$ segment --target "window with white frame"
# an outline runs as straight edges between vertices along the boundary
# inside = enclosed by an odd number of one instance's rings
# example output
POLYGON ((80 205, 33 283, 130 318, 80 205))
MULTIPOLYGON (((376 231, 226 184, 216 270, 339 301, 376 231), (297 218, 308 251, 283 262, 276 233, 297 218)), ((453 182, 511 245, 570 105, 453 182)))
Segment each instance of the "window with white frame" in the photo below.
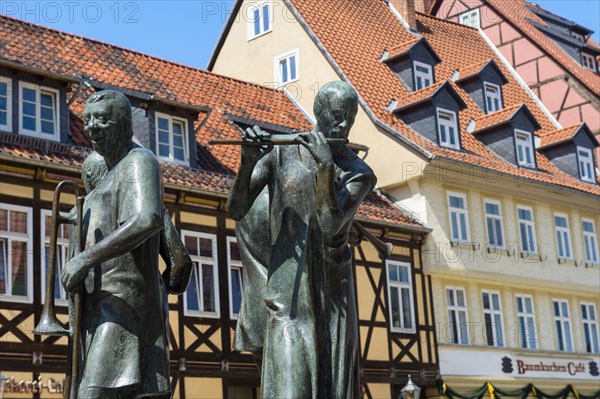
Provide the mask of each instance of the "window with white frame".
POLYGON ((294 50, 294 51, 275 57, 275 78, 276 86, 281 86, 290 83, 299 79, 298 67, 299 63, 299 49, 294 50))
POLYGON ((495 112, 502 109, 502 105, 501 90, 500 86, 491 83, 485 82, 484 85, 485 96, 486 106, 486 110, 488 114, 495 112))
POLYGON ((187 124, 185 120, 177 118, 161 113, 156 113, 156 132, 157 154, 160 158, 187 165, 189 160, 187 148, 187 124))
POLYGON ((516 130, 515 133, 516 140, 517 158, 518 165, 522 166, 531 167, 535 167, 535 160, 533 142, 531 133, 526 131, 516 130))
POLYGON ((433 69, 431 65, 418 61, 414 61, 415 90, 416 91, 420 90, 429 86, 433 83, 433 69))
MULTIPOLYGON (((70 225, 65 224, 61 224, 57 232, 55 277, 54 286, 54 295, 57 305, 66 305, 67 296, 65 291, 61 282, 62 271, 69 258, 69 229, 70 225)), ((49 210, 41 210, 42 230, 42 262, 43 266, 42 271, 42 303, 45 299, 46 284, 48 272, 50 255, 50 245, 52 229, 52 212, 49 210)), ((61 213, 61 216, 68 216, 64 213, 61 213)))
POLYGON ((455 112, 438 108, 437 111, 438 128, 439 142, 441 146, 456 149, 460 149, 457 117, 455 112))
POLYGON ((459 23, 468 26, 475 28, 480 28, 480 10, 477 8, 468 11, 459 15, 459 23))
POLYGON ((582 219, 582 225, 584 242, 585 258, 587 264, 600 264, 599 258, 598 247, 597 234, 595 228, 595 224, 593 220, 589 219, 582 219))
POLYGON ((233 319, 237 318, 239 314, 241 306, 243 289, 243 283, 242 262, 239 247, 237 241, 234 237, 227 237, 227 248, 229 275, 230 310, 230 314, 233 319))
POLYGON ((583 325, 583 329, 586 352, 589 353, 600 353, 599 341, 598 324, 596 305, 592 303, 587 303, 581 302, 581 314, 583 325))
POLYGON ((467 199, 465 194, 459 193, 448 193, 447 197, 448 199, 448 208, 451 231, 451 240, 455 242, 470 242, 470 233, 468 217, 467 199))
POLYGON ((531 254, 536 254, 538 250, 537 245, 535 229, 535 222, 532 208, 523 206, 519 206, 517 209, 519 226, 519 231, 521 247, 521 252, 531 254))
POLYGON ((585 53, 582 52, 581 54, 582 66, 585 68, 593 71, 596 72, 596 62, 593 56, 589 54, 585 53))
POLYGON ((10 79, 0 76, 0 129, 10 131, 12 123, 12 114, 11 110, 12 102, 12 83, 10 79))
POLYGON ((450 337, 451 343, 465 345, 469 343, 468 321, 466 296, 464 288, 460 287, 447 287, 446 290, 447 295, 448 317, 450 332, 450 337))
POLYGON ((555 225, 555 232, 557 245, 558 257, 562 259, 573 259, 569 224, 567 216, 563 214, 559 214, 555 213, 554 217, 555 225))
POLYGON ((59 140, 60 135, 59 128, 59 108, 58 104, 59 94, 57 90, 25 82, 20 82, 20 133, 53 140, 59 140))
POLYGON ((486 227, 489 247, 496 248, 505 248, 503 225, 502 211, 500 202, 494 200, 486 199, 484 203, 486 222, 486 227))
POLYGON ((219 301, 217 277, 217 267, 218 261, 217 257, 216 236, 212 234, 201 233, 182 230, 182 238, 193 262, 192 276, 184 298, 184 303, 185 313, 189 315, 207 317, 219 317, 219 301))
POLYGON ((532 296, 519 294, 516 297, 518 328, 518 335, 521 348, 528 349, 538 349, 537 326, 535 322, 535 318, 533 300, 532 296))
POLYGON ((0 297, 4 300, 26 302, 31 302, 32 296, 32 262, 32 212, 30 208, 0 203, 0 297))
POLYGON ((272 31, 272 2, 268 0, 266 1, 260 1, 250 2, 247 11, 247 22, 248 32, 247 39, 250 40, 272 31))
POLYGON ((502 309, 500 293, 495 291, 482 290, 482 299, 484 316, 486 340, 488 346, 501 347, 505 346, 503 332, 502 309))
POLYGON ((414 314, 413 294, 411 272, 410 264, 391 260, 386 260, 386 264, 388 280, 388 296, 390 303, 389 309, 390 323, 391 330, 395 332, 403 332, 414 333, 416 329, 414 314))
POLYGON ((577 154, 579 170, 580 179, 588 182, 595 183, 595 175, 593 157, 592 151, 590 149, 583 147, 577 147, 577 154))
POLYGON ((568 301, 564 300, 553 300, 553 311, 557 336, 558 350, 561 351, 572 352, 573 350, 572 334, 571 327, 569 310, 568 301))

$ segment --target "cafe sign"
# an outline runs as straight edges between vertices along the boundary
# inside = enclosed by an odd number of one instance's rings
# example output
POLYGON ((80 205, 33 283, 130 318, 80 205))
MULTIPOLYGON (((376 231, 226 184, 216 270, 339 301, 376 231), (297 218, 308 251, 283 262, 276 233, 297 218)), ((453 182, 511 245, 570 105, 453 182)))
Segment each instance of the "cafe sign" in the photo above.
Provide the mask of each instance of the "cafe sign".
POLYGON ((0 383, 0 387, 2 388, 2 392, 7 393, 41 393, 45 392, 52 393, 63 393, 64 387, 64 381, 59 381, 52 378, 46 378, 45 383, 41 375, 35 380, 17 380, 12 376, 2 380, 0 383))
POLYGON ((529 380, 538 379, 588 380, 595 381, 600 380, 600 358, 596 356, 554 356, 550 354, 525 354, 494 350, 462 350, 451 348, 440 348, 440 371, 442 375, 451 376, 510 377, 529 380))

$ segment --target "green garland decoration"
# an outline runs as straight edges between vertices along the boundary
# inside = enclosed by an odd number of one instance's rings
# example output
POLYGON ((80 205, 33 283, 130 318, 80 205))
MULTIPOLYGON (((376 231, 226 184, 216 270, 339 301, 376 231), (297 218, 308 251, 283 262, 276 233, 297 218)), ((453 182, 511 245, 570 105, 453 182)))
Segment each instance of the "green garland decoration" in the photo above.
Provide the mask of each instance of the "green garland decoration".
POLYGON ((537 388, 532 384, 529 384, 520 389, 510 391, 506 391, 496 387, 492 383, 488 382, 484 383, 480 388, 473 392, 469 393, 460 393, 449 387, 442 381, 442 380, 438 380, 438 393, 451 399, 481 399, 487 394, 493 399, 501 399, 504 397, 519 397, 522 399, 527 399, 531 396, 534 399, 567 399, 571 394, 578 399, 600 399, 600 390, 591 395, 585 395, 578 392, 573 386, 569 384, 562 390, 555 394, 549 394, 537 388))

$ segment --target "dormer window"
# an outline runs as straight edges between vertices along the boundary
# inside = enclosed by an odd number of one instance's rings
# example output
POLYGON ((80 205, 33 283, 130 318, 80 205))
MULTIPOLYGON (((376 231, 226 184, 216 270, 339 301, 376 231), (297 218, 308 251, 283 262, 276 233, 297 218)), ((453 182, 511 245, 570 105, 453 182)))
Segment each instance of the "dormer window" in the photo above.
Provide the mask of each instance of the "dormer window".
POLYGON ((416 91, 420 90, 429 86, 433 83, 433 70, 432 66, 415 60, 414 65, 415 87, 416 91))
POLYGON ((12 117, 11 108, 12 97, 11 88, 11 82, 8 78, 0 77, 0 129, 11 131, 11 121, 12 117))
POLYGON ((469 26, 475 28, 480 28, 480 12, 478 8, 476 9, 470 10, 462 14, 460 14, 459 19, 459 23, 463 25, 469 26))
POLYGON ((575 32, 571 32, 571 37, 583 43, 585 41, 584 36, 580 34, 575 32))
POLYGON ((187 165, 189 161, 187 146, 187 124, 185 120, 172 117, 166 114, 156 113, 156 132, 157 154, 159 158, 187 165))
POLYGON ((20 82, 20 132, 25 134, 47 139, 58 140, 59 136, 58 119, 58 91, 50 88, 28 83, 20 82))
POLYGON ((455 112, 438 108, 437 110, 438 128, 438 132, 439 142, 440 146, 446 147, 454 149, 460 149, 458 134, 457 118, 455 112))
POLYGON ((593 163, 593 157, 592 152, 590 149, 582 147, 577 147, 577 156, 578 160, 579 170, 580 179, 584 181, 594 183, 595 181, 595 175, 593 163))
POLYGON ((500 86, 491 83, 485 82, 484 85, 485 96, 486 102, 485 101, 486 107, 486 113, 490 114, 499 110, 502 108, 502 99, 500 86))
POLYGON ((581 52, 581 59, 582 65, 583 67, 592 71, 596 72, 596 63, 594 58, 592 55, 585 53, 581 52))
POLYGON ((258 1, 250 5, 247 10, 248 14, 247 22, 248 26, 248 41, 268 33, 272 30, 271 15, 272 17, 272 5, 270 1, 258 1))
POLYGON ((535 161, 533 144, 532 140, 532 136, 530 132, 516 130, 515 133, 516 138, 517 158, 518 165, 528 167, 535 167, 535 161))

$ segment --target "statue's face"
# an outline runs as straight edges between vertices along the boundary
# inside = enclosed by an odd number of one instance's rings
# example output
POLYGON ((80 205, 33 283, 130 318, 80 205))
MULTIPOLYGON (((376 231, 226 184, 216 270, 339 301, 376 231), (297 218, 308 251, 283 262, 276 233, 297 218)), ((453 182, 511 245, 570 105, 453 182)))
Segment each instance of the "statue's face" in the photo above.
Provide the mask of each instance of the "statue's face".
POLYGON ((355 118, 355 114, 349 105, 349 102, 339 96, 331 99, 328 107, 324 107, 316 116, 318 125, 322 133, 329 138, 342 138, 347 139, 355 118))
POLYGON ((84 117, 84 132, 88 138, 92 143, 94 149, 102 156, 110 156, 122 143, 122 133, 118 122, 116 113, 113 110, 112 104, 108 101, 102 101, 98 102, 85 104, 84 117))

